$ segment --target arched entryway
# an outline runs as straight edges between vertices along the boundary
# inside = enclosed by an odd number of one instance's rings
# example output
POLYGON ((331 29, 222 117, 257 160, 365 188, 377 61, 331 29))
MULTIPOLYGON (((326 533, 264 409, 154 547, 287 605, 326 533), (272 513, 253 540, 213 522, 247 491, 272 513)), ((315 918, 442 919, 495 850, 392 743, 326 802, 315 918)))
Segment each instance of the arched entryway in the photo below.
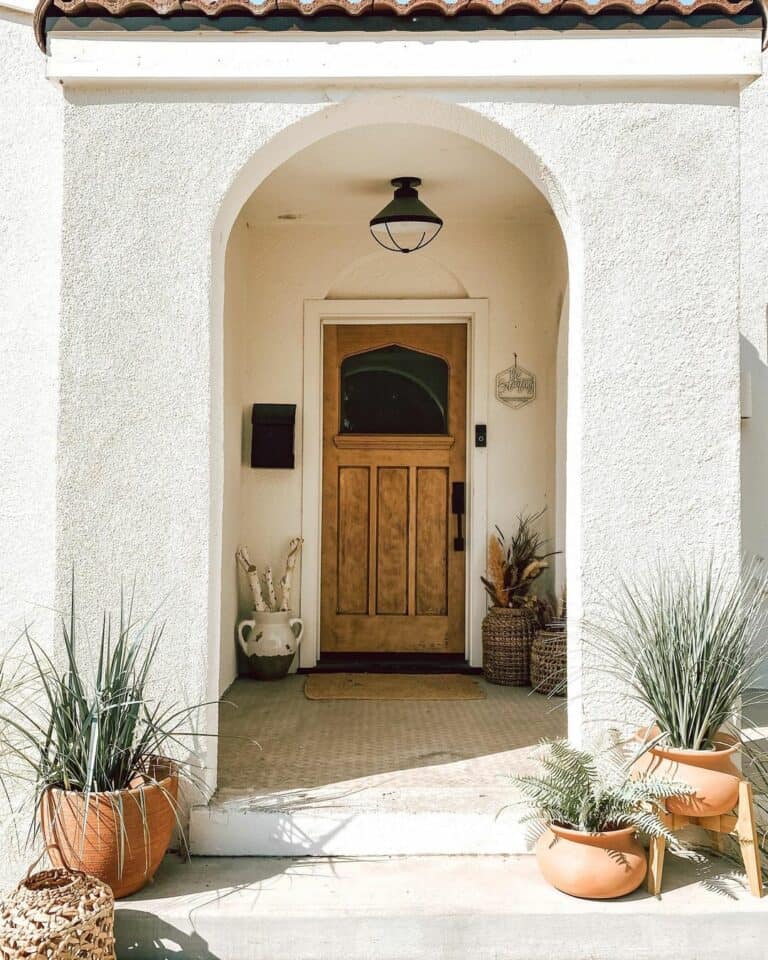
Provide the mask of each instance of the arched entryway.
MULTIPOLYGON (((541 163, 515 138, 467 110, 436 102, 428 113, 423 102, 382 98, 347 102, 282 133, 240 174, 221 212, 213 254, 224 278, 213 303, 223 318, 222 613, 221 647, 217 653, 220 692, 228 687, 238 670, 234 626, 251 604, 246 585, 237 580, 233 558, 236 545, 246 542, 256 563, 278 565, 291 536, 304 536, 305 556, 296 591, 308 629, 300 665, 311 669, 331 648, 323 635, 324 562, 320 542, 329 535, 322 508, 328 481, 322 478, 323 330, 387 324, 394 343, 427 326, 440 342, 440 327, 465 329, 467 391, 460 439, 468 483, 467 560, 462 569, 462 659, 467 667, 479 666, 483 597, 478 580, 484 568, 486 537, 496 525, 509 532, 518 514, 546 509, 541 527, 562 555, 547 576, 546 589, 557 596, 565 588, 565 428, 569 269, 562 227, 563 205, 541 163), (389 177, 405 173, 422 176, 424 199, 445 219, 444 233, 427 249, 405 257, 379 251, 368 234, 367 221, 386 201, 389 177), (297 404, 296 464, 293 470, 251 470, 249 459, 249 412, 253 403, 297 404), (495 397, 496 377, 517 362, 537 375, 536 402, 516 410, 495 397), (475 427, 486 428, 487 448, 475 445, 475 427)), ((416 750, 409 769, 432 768, 426 778, 436 782, 456 762, 468 779, 476 779, 472 754, 493 779, 518 749, 522 755, 542 737, 565 733, 564 710, 539 697, 540 712, 500 715, 502 730, 446 748, 416 750), (499 768, 489 758, 505 753, 499 768)), ((402 772, 395 756, 346 766, 339 772, 297 769, 293 788, 283 781, 272 797, 242 769, 223 785, 227 802, 235 802, 234 788, 258 806, 287 801, 286 793, 320 790, 322 797, 352 779, 390 777, 402 772)), ((393 491, 402 472, 404 503, 419 493, 403 457, 387 462, 393 491)), ((366 544, 373 564, 360 579, 374 603, 383 587, 372 583, 387 546, 366 544)), ((364 850, 360 836, 334 848, 308 829, 306 852, 364 850)), ((286 852, 285 837, 266 839, 262 823, 254 852, 286 852)), ((447 527, 452 521, 447 502, 436 510, 447 526, 436 539, 449 545, 447 527)), ((380 487, 366 479, 368 502, 380 487)), ((366 514, 362 524, 375 532, 378 524, 366 514)), ((406 573, 402 587, 403 604, 409 605, 406 573)), ((412 561, 417 551, 405 545, 403 557, 412 561)))

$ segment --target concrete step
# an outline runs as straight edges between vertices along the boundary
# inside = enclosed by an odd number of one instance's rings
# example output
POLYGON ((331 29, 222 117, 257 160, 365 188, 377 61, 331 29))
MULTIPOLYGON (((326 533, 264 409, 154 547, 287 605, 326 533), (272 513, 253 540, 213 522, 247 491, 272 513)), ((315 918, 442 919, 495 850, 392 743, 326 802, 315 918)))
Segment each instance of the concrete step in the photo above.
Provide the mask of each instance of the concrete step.
POLYGON ((427 854, 520 854, 528 846, 510 776, 535 771, 536 743, 565 733, 564 709, 525 688, 505 687, 476 681, 485 699, 462 701, 312 701, 304 696, 304 677, 293 677, 274 685, 239 679, 227 693, 221 712, 217 793, 212 803, 192 810, 191 847, 197 855, 305 856, 361 856, 427 854))
POLYGON ((642 891, 620 901, 602 902, 581 901, 559 894, 542 881, 534 857, 455 857, 259 859, 241 858, 193 858, 189 864, 168 858, 153 886, 116 906, 117 960, 340 960, 596 960, 765 960, 768 901, 750 898, 725 861, 714 860, 701 876, 689 865, 668 857, 663 897, 655 900, 642 891))
POLYGON ((531 850, 530 832, 521 819, 522 810, 515 805, 519 797, 508 787, 452 787, 448 792, 441 786, 410 788, 398 784, 397 789, 365 784, 339 790, 339 785, 325 790, 285 792, 250 798, 217 796, 210 805, 192 808, 190 832, 191 853, 200 856, 254 856, 273 857, 334 856, 355 857, 384 856, 525 854, 531 850))

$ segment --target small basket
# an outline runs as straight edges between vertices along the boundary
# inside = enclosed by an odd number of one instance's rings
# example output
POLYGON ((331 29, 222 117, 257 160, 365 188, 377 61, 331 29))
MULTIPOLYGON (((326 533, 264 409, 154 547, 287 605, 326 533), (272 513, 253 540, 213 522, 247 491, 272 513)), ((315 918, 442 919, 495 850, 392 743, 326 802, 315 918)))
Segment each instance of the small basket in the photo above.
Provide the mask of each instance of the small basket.
POLYGON ((533 642, 531 650, 531 683, 534 691, 547 696, 567 696, 567 634, 562 630, 545 629, 539 631, 533 642))
POLYGON ((502 685, 523 686, 530 686, 530 662, 531 648, 535 633, 536 616, 531 610, 517 608, 507 608, 494 606, 490 609, 483 622, 482 628, 483 648, 483 675, 489 682, 502 685))
POLYGON ((0 960, 115 960, 114 921, 114 897, 106 884, 82 873, 63 869, 39 871, 26 877, 0 905, 0 960))

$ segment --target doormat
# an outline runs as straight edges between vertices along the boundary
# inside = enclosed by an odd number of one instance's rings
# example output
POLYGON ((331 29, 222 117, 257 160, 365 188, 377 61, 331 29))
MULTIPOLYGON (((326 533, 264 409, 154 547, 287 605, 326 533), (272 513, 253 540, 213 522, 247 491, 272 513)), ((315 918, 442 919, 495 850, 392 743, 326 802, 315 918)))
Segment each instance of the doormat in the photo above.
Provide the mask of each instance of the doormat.
POLYGON ((459 674, 425 675, 339 673, 335 674, 312 674, 307 678, 304 688, 305 697, 310 700, 382 700, 446 701, 486 699, 486 694, 473 677, 459 674))

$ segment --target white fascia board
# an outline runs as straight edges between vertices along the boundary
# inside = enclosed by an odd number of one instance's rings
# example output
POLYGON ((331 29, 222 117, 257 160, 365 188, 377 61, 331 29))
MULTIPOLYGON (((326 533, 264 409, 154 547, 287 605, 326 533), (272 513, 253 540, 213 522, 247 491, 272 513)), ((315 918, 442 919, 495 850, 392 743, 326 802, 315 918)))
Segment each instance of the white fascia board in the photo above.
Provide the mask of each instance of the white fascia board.
POLYGON ((446 85, 471 84, 512 86, 526 83, 573 82, 748 82, 761 74, 761 36, 758 28, 708 30, 553 34, 548 32, 490 36, 442 33, 419 36, 396 34, 307 35, 299 39, 249 32, 225 38, 209 30, 182 36, 157 33, 127 36, 54 30, 49 35, 48 78, 66 84, 193 84, 206 83, 330 85, 406 85, 412 82, 446 85))
POLYGON ((10 12, 14 14, 20 14, 32 17, 36 6, 35 0, 0 0, 0 13, 6 12, 10 12))

